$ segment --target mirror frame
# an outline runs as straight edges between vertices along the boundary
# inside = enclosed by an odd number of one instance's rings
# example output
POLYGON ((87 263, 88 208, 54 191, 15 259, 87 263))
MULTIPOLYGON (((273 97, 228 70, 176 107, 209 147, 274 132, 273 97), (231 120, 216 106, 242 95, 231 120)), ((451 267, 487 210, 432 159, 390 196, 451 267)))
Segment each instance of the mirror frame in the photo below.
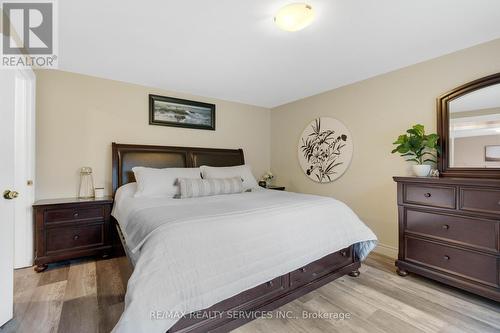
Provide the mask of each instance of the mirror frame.
POLYGON ((437 114, 438 120, 437 127, 437 131, 440 138, 440 144, 443 152, 438 160, 438 169, 441 176, 446 177, 481 178, 500 178, 500 168, 479 168, 449 167, 449 103, 453 100, 476 90, 500 83, 500 73, 496 73, 470 82, 456 88, 444 94, 437 99, 437 114))

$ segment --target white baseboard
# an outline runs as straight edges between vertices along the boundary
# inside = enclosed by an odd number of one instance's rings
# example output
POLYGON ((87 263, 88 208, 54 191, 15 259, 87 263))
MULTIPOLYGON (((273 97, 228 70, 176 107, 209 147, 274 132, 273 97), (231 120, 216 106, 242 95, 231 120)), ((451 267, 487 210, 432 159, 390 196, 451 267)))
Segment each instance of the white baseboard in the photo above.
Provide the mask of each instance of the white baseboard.
POLYGON ((375 249, 373 251, 376 253, 395 259, 398 257, 398 249, 395 247, 384 244, 379 243, 375 249))

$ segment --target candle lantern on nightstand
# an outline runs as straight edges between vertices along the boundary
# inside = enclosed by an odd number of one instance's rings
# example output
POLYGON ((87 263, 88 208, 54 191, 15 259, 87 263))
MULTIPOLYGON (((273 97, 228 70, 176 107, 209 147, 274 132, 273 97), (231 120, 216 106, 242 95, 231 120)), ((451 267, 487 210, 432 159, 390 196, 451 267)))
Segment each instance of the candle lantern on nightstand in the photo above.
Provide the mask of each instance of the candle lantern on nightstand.
POLYGON ((80 171, 80 179, 79 198, 93 198, 94 196, 94 185, 92 173, 92 168, 88 167, 82 167, 80 171))

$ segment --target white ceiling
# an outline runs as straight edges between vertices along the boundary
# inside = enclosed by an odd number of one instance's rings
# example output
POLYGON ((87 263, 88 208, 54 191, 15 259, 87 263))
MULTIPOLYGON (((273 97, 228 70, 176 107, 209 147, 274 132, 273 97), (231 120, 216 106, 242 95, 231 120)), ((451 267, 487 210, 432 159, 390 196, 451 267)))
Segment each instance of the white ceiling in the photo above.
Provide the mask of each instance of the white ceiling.
POLYGON ((274 0, 150 0, 146 1, 114 0, 73 0, 59 2, 59 69, 176 91, 270 107, 276 106, 494 39, 500 38, 500 0, 310 0, 317 13, 317 20, 306 29, 293 33, 278 30, 272 20, 277 9, 287 3, 300 1, 274 0))

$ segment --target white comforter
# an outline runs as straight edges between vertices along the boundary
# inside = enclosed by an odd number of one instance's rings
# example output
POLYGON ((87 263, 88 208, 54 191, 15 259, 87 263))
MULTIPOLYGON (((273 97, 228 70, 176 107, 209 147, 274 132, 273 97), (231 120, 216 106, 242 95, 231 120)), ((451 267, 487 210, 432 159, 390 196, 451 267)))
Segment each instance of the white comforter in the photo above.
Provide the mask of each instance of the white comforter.
POLYGON ((157 199, 133 198, 132 183, 119 190, 116 197, 113 214, 124 232, 128 248, 136 258, 135 269, 129 281, 125 301, 125 310, 113 332, 133 332, 164 333, 184 314, 207 308, 218 302, 303 266, 326 255, 354 244, 357 255, 362 259, 376 246, 376 237, 345 204, 331 198, 269 190, 260 190, 237 194, 188 199, 157 199), (162 319, 151 319, 153 311, 158 318, 160 312, 162 319))

